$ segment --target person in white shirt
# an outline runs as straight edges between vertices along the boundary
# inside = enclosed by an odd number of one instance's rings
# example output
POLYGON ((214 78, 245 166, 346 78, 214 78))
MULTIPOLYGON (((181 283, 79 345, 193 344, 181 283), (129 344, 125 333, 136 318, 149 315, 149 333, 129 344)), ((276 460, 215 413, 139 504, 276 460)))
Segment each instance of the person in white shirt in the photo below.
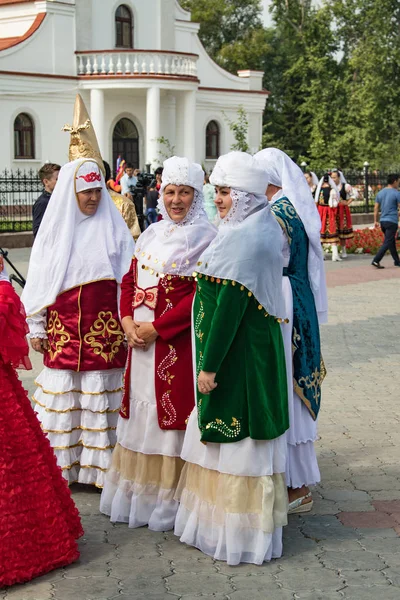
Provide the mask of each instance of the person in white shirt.
POLYGON ((133 197, 131 191, 131 187, 137 185, 137 179, 134 175, 134 169, 132 163, 127 163, 125 169, 125 173, 121 179, 121 193, 133 201, 133 197))

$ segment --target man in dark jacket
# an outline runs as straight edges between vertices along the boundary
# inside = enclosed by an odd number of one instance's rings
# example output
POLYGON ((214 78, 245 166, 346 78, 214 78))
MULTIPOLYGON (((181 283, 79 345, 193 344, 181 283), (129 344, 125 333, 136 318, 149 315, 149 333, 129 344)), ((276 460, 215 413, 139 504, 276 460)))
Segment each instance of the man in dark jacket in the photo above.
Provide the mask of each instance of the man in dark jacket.
POLYGON ((38 173, 39 177, 43 184, 44 188, 43 192, 35 202, 32 209, 33 219, 33 234, 35 238, 38 231, 45 212, 47 208, 50 198, 58 179, 59 172, 61 168, 60 165, 51 163, 45 163, 40 169, 38 173))

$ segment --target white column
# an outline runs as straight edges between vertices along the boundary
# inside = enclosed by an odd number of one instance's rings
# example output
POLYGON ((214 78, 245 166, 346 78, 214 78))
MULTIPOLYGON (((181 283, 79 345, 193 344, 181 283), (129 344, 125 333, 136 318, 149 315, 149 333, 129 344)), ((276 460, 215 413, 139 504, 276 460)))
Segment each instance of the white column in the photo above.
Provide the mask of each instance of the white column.
POLYGON ((184 139, 184 156, 194 162, 196 158, 196 144, 195 146, 196 135, 195 131, 196 125, 196 91, 188 91, 184 93, 183 106, 184 139))
POLYGON ((184 128, 184 97, 183 99, 184 93, 182 92, 177 92, 175 96, 175 140, 172 142, 175 147, 175 152, 177 156, 184 156, 184 139, 185 135, 184 128))
POLYGON ((100 150, 101 155, 106 161, 108 158, 105 138, 104 105, 104 91, 99 89, 92 89, 90 94, 91 116, 92 124, 96 135, 100 150))
POLYGON ((160 87, 151 87, 147 89, 146 116, 146 164, 149 163, 153 166, 158 162, 159 146, 158 138, 160 137, 160 87))

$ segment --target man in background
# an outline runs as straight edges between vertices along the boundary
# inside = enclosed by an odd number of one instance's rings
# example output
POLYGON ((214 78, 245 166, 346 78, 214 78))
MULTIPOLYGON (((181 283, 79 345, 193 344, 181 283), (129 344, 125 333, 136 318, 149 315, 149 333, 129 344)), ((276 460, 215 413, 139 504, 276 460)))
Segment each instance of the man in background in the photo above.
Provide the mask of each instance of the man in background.
POLYGON ((127 163, 125 169, 125 173, 122 177, 120 181, 121 185, 121 191, 122 195, 127 196, 130 200, 134 200, 131 192, 131 188, 137 186, 137 179, 134 175, 134 169, 132 163, 127 163))
POLYGON ((61 166, 57 164, 49 163, 45 163, 40 169, 38 173, 40 179, 44 187, 44 189, 42 193, 35 202, 32 209, 33 219, 33 234, 35 238, 38 231, 49 202, 52 193, 56 184, 61 166))
POLYGON ((399 184, 400 182, 398 174, 389 174, 387 180, 387 186, 378 193, 375 199, 374 216, 375 227, 380 227, 385 236, 384 241, 381 247, 378 251, 372 262, 372 266, 380 269, 384 268, 380 263, 387 250, 389 250, 394 261, 395 266, 400 267, 400 260, 396 246, 396 235, 398 228, 398 214, 400 203, 400 199, 399 184), (381 210, 380 223, 378 219, 379 209, 381 210))
POLYGON ((149 225, 155 223, 158 217, 157 211, 157 207, 159 195, 159 192, 157 191, 155 182, 148 190, 146 194, 146 215, 149 225))

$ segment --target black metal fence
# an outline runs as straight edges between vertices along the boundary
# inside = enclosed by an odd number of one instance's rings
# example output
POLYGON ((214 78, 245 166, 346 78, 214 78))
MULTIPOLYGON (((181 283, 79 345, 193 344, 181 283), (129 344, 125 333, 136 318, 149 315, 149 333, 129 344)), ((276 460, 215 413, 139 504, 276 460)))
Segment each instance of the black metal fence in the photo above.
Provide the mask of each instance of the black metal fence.
POLYGON ((17 171, 5 170, 0 173, 0 233, 11 232, 32 231, 32 205, 43 190, 43 186, 36 172, 32 169, 28 171, 15 170, 17 171))
MULTIPOLYGON (((26 171, 16 170, 5 170, 0 173, 0 232, 32 231, 32 205, 43 190, 43 186, 35 170, 26 171)), ((364 167, 361 171, 343 171, 348 183, 357 188, 359 195, 358 199, 354 200, 350 206, 351 212, 356 213, 366 213, 373 212, 374 199, 379 190, 386 186, 387 173, 375 171, 370 171, 368 167, 364 167)), ((324 173, 318 173, 320 177, 324 173)))
MULTIPOLYGON (((380 171, 370 171, 369 167, 365 166, 362 170, 358 170, 349 171, 343 170, 343 173, 347 181, 351 186, 356 188, 358 192, 358 198, 351 203, 350 210, 353 213, 373 213, 375 198, 376 194, 387 185, 387 173, 380 171)), ((318 173, 321 178, 324 173, 318 173)), ((400 172, 400 168, 399 170, 393 172, 400 172)))

